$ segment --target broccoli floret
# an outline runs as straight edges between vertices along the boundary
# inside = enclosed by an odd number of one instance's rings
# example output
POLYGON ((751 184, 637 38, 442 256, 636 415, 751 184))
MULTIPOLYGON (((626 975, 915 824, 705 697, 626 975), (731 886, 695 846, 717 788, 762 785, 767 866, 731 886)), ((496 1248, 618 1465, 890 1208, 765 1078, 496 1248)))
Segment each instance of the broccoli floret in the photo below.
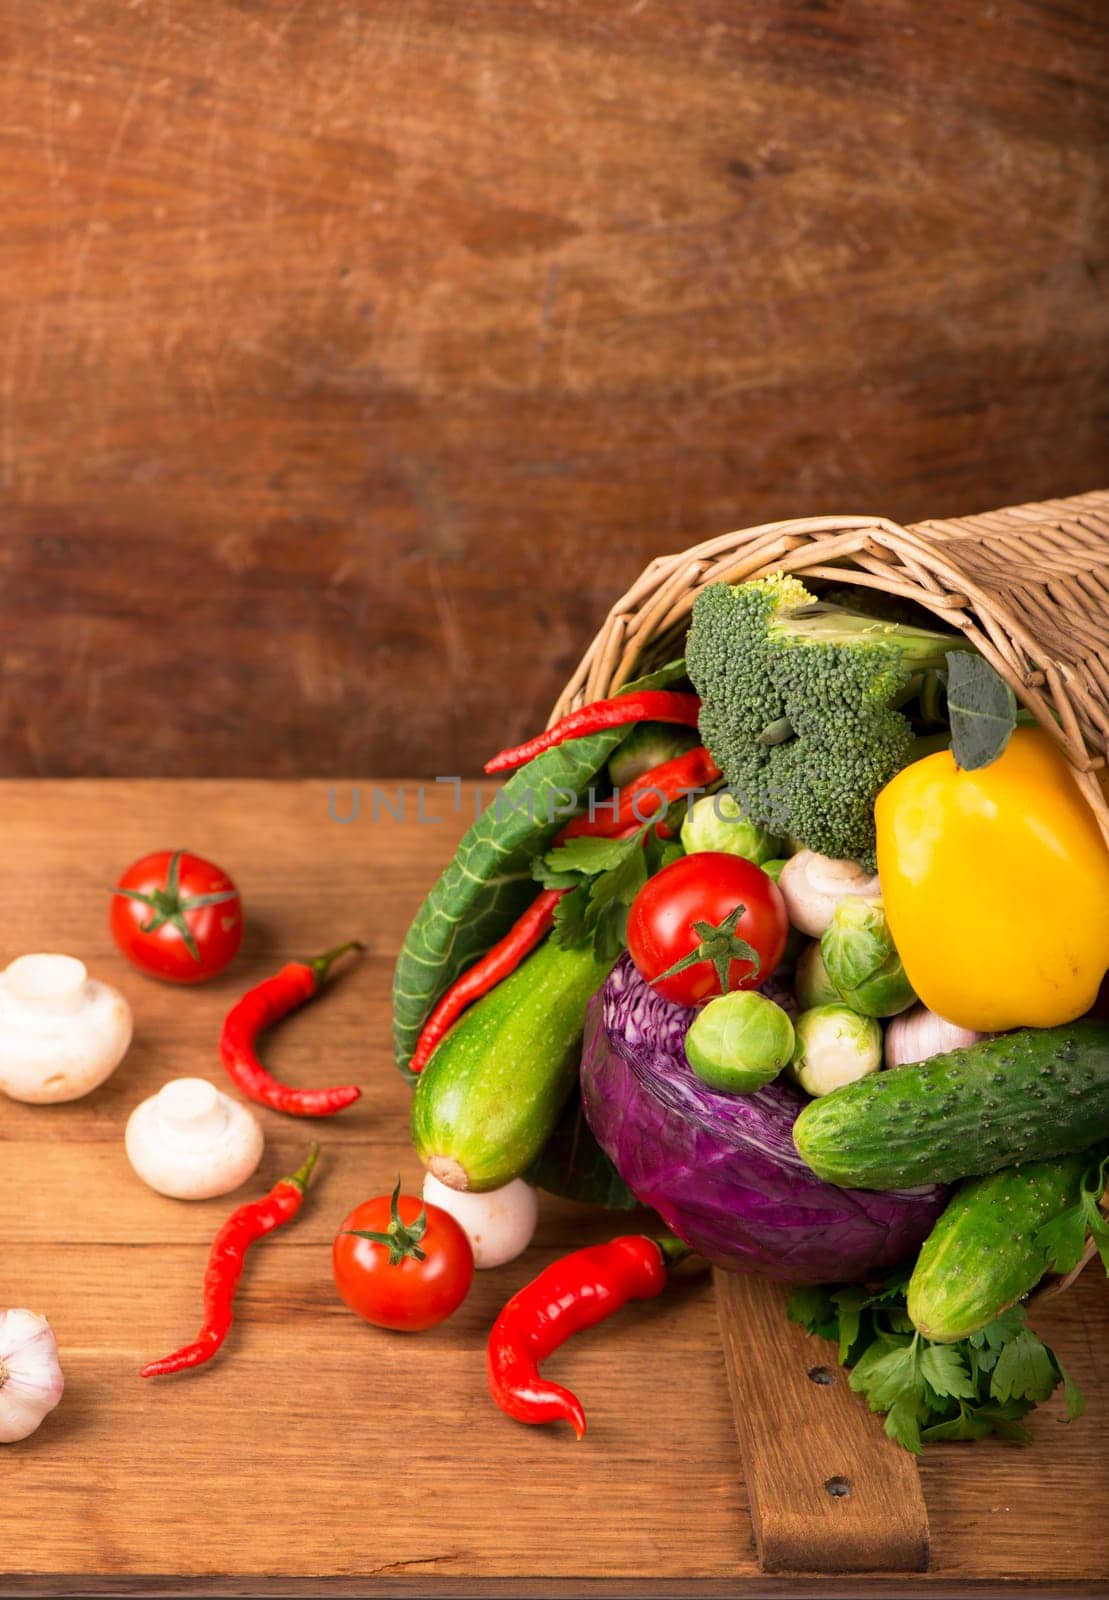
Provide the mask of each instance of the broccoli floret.
POLYGON ((777 574, 733 587, 720 583, 703 590, 694 605, 686 653, 688 673, 703 702, 699 730, 746 814, 766 829, 789 835, 826 856, 856 859, 873 868, 875 856, 873 804, 877 792, 908 761, 915 731, 899 709, 944 662, 947 651, 970 647, 960 638, 860 614, 815 599, 797 578, 777 574))

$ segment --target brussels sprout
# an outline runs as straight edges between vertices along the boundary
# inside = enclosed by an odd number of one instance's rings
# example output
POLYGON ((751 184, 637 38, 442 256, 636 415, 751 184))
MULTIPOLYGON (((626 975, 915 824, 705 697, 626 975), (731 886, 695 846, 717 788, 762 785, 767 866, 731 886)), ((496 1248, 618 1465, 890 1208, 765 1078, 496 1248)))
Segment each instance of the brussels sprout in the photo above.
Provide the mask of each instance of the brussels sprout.
POLYGON ((786 1011, 765 996, 754 991, 734 991, 711 1000, 696 1017, 685 1037, 685 1052, 692 1070, 708 1085, 725 1093, 751 1093, 771 1081, 790 1060, 794 1046, 794 1028, 786 1011))
POLYGON ((767 832, 746 817, 732 794, 725 789, 714 794, 701 797, 689 808, 681 829, 681 841, 687 853, 716 851, 743 857, 758 865, 782 855, 781 838, 767 832))
POLYGON ((650 721, 637 724, 609 759, 608 774, 614 787, 622 788, 658 765, 678 757, 702 742, 696 729, 683 726, 650 721))
POLYGON ((882 1033, 878 1022, 871 1017, 859 1014, 843 1004, 825 1004, 805 1011, 798 1017, 795 1028, 795 1044, 789 1072, 807 1093, 818 1098, 878 1070, 882 1059, 882 1033))
POLYGON ((830 925, 821 937, 820 951, 827 974, 842 1000, 853 1009, 870 1017, 889 1017, 907 1009, 916 999, 893 942, 883 908, 879 904, 853 898, 840 901, 830 925))
POLYGON ((799 1008, 803 1011, 819 1006, 843 1003, 842 998, 829 976, 821 954, 821 946, 819 940, 808 943, 797 964, 794 980, 794 990, 799 1008))

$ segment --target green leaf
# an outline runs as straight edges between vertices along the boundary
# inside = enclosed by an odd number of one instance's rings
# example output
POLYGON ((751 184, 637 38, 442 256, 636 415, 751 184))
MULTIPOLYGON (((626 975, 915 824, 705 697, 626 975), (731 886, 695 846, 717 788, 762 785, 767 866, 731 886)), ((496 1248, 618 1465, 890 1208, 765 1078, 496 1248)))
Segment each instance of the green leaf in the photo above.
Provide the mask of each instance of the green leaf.
POLYGON ((787 1301, 787 1316, 789 1320, 804 1327, 808 1333, 828 1339, 835 1339, 838 1328, 835 1305, 829 1291, 821 1285, 791 1288, 787 1301))
POLYGON ((533 878, 545 889, 572 889, 581 884, 583 880, 582 875, 576 872, 564 872, 554 871, 547 867, 544 860, 540 858, 533 866, 533 878))
POLYGON ((888 1411, 902 1396, 920 1394, 917 1344, 915 1340, 901 1347, 883 1350, 877 1341, 852 1368, 849 1381, 851 1389, 864 1393, 872 1411, 888 1411))
POLYGON ((618 840, 583 835, 569 840, 564 844, 548 853, 544 858, 544 867, 557 874, 577 873, 591 876, 606 872, 620 865, 633 854, 640 853, 641 834, 618 840))
POLYGON ((992 1397, 1002 1401, 1012 1398, 1025 1398, 1040 1402, 1050 1398, 1058 1381, 1058 1375, 1048 1350, 1032 1331, 1026 1328, 1001 1349, 991 1378, 990 1391, 992 1397))
POLYGON ((459 975, 501 939, 534 897, 533 864, 563 824, 567 794, 580 795, 628 732, 626 726, 570 741, 545 752, 516 772, 464 836, 452 860, 422 904, 407 933, 396 963, 393 985, 393 1032, 396 1061, 410 1081, 415 1081, 406 1068, 424 1023, 436 1001, 459 975))
POLYGON ((1016 721, 1016 700, 1012 689, 983 657, 966 651, 947 652, 947 701, 952 734, 952 750, 958 767, 966 771, 977 771, 998 759, 1007 746, 1016 721))
POLYGON ((1067 1422, 1073 1421, 1085 1414, 1086 1407, 1085 1398, 1079 1386, 1069 1375, 1058 1356, 1053 1350, 1049 1350, 1057 1372, 1063 1383, 1064 1395, 1064 1415, 1067 1422))
POLYGON ((956 1417, 928 1426, 922 1430, 922 1439, 926 1442, 955 1441, 967 1441, 980 1439, 989 1435, 993 1430, 992 1421, 979 1415, 966 1407, 960 1407, 956 1417))
POLYGON ((968 1341, 973 1347, 980 1348, 984 1346, 994 1352, 998 1351, 1010 1340, 1016 1337, 1024 1328, 1026 1319, 1023 1308, 1015 1305, 1009 1308, 993 1321, 975 1334, 970 1336, 968 1341))
POLYGON ((1063 1274, 1069 1272, 1080 1260, 1084 1251, 1087 1231, 1085 1208, 1080 1200, 1078 1205, 1070 1208, 1041 1226, 1036 1233, 1034 1241, 1036 1247, 1043 1250, 1047 1269, 1063 1274))
POLYGON ((922 1376, 937 1396, 971 1399, 976 1397, 976 1388, 957 1345, 942 1345, 929 1343, 924 1347, 920 1360, 920 1369, 922 1376))
POLYGON ((1012 1412, 1006 1408, 982 1406, 973 1415, 989 1423, 991 1432, 1004 1439, 1023 1444, 1031 1443, 1032 1434, 1014 1418, 1025 1415, 1033 1407, 1030 1401, 1022 1411, 1012 1412))
POLYGON ((853 1347, 860 1335, 862 1318, 862 1311, 865 1304, 865 1291, 857 1289, 847 1289, 834 1296, 839 1315, 839 1344, 838 1359, 841 1366, 846 1363, 853 1347))
POLYGON ((560 900, 555 908, 552 936, 555 943, 564 948, 572 948, 586 942, 591 933, 587 918, 590 899, 590 888, 588 882, 583 882, 560 900))
POLYGON ((617 863, 593 881, 591 896, 591 908, 593 916, 598 916, 605 907, 613 903, 626 907, 630 906, 636 895, 647 879, 646 865, 643 851, 638 840, 632 840, 633 848, 617 863))
POLYGON ((879 1290, 869 1295, 862 1304, 868 1307, 876 1307, 888 1303, 900 1302, 904 1306, 906 1292, 912 1273, 913 1262, 911 1261, 893 1270, 887 1277, 879 1290))
POLYGON ((627 906, 615 900, 602 906, 598 914, 589 913, 587 922, 596 955, 600 961, 615 962, 626 946, 627 906))
POLYGON ((638 1203, 610 1160, 597 1143, 585 1119, 579 1090, 572 1095, 542 1151, 525 1175, 526 1181, 548 1192, 577 1202, 625 1211, 635 1209, 638 1203))
POLYGON ((918 1397, 906 1393, 895 1400, 890 1407, 884 1425, 886 1435, 916 1455, 922 1454, 920 1425, 921 1415, 921 1405, 918 1397))
POLYGON ((630 681, 617 691, 617 695, 622 695, 656 689, 667 688, 687 676, 685 660, 683 656, 665 664, 638 678, 630 681))

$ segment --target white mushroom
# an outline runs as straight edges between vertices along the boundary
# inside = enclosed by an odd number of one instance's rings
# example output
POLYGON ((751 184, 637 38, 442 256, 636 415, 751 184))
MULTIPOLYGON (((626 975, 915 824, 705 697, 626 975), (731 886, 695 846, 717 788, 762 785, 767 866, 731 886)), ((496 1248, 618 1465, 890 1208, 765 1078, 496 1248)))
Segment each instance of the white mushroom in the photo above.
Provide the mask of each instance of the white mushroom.
POLYGON ((845 898, 854 897, 877 902, 882 898, 878 874, 869 874, 857 861, 828 858, 810 850, 802 850, 787 861, 778 878, 778 886, 785 900, 787 912, 792 925, 813 938, 819 938, 831 923, 837 905, 845 898))
POLYGON ((462 1191, 446 1186, 429 1171, 424 1178, 422 1194, 425 1201, 446 1211, 455 1218, 470 1241, 476 1269, 494 1268, 515 1259, 527 1248, 535 1232, 538 1213, 538 1197, 535 1189, 519 1178, 493 1191, 479 1192, 462 1191))
POLYGON ((251 1111, 218 1090, 211 1082, 196 1078, 180 1078, 167 1082, 157 1094, 139 1105, 130 1115, 125 1134, 126 1153, 137 1175, 158 1192, 179 1199, 203 1199, 227 1193, 243 1184, 257 1168, 263 1149, 263 1131, 251 1111))
POLYGON ((40 1105, 74 1100, 90 1092, 106 1080, 122 1060, 132 1038, 132 1014, 124 997, 108 984, 90 978, 82 961, 63 954, 37 953, 17 957, 0 974, 0 1090, 14 1099, 40 1105))

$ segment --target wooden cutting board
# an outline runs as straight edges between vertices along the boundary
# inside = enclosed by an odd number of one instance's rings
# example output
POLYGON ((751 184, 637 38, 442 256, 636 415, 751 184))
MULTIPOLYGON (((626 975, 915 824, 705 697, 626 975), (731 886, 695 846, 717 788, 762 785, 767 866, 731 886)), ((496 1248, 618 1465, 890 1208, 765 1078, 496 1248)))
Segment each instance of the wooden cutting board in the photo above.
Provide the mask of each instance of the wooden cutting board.
MULTIPOLYGON (((522 1260, 480 1277, 459 1314, 440 1329, 413 1338, 366 1328, 335 1298, 328 1249, 339 1221, 359 1199, 420 1174, 406 1137, 408 1092, 390 1064, 388 991, 392 957, 410 915, 465 824, 445 789, 429 786, 420 822, 415 785, 404 786, 405 821, 373 820, 369 784, 354 822, 331 820, 326 783, 0 782, 2 961, 34 948, 70 951, 127 993, 136 1014, 135 1044, 116 1076, 95 1095, 66 1107, 32 1108, 0 1100, 0 1304, 34 1306, 55 1323, 69 1386, 62 1404, 30 1441, 0 1450, 0 1593, 151 1592, 418 1594, 890 1594, 889 1576, 829 1576, 845 1566, 840 1527, 865 1510, 878 1566, 907 1566, 920 1520, 913 1465, 879 1438, 844 1386, 810 1385, 815 1412, 777 1412, 754 1378, 830 1363, 831 1352, 784 1323, 775 1286, 728 1281, 731 1380, 748 1430, 749 1479, 742 1471, 713 1287, 705 1280, 678 1288, 568 1345, 550 1367, 580 1394, 590 1419, 587 1438, 508 1422, 486 1396, 482 1345, 494 1313, 513 1291, 556 1255, 627 1226, 601 1214, 545 1198, 536 1243, 522 1260), (310 955, 354 933, 368 940, 368 954, 326 997, 272 1035, 268 1055, 276 1071, 299 1083, 361 1082, 364 1100, 322 1130, 322 1166, 301 1218, 251 1257, 231 1338, 212 1366, 164 1383, 141 1383, 136 1369, 194 1334, 207 1244, 227 1210, 299 1163, 309 1134, 302 1124, 262 1111, 268 1146, 256 1182, 236 1198, 187 1205, 154 1195, 133 1176, 122 1152, 122 1126, 132 1106, 176 1074, 222 1077, 215 1046, 222 1014, 240 990, 293 955, 310 955), (188 992, 144 980, 117 957, 106 932, 106 890, 128 860, 158 845, 185 845, 220 860, 241 883, 250 931, 231 974, 188 992), (828 1571, 778 1578, 761 1573, 751 1518, 757 1506, 765 1551, 807 1549, 828 1571), (852 1479, 853 1496, 828 1496, 822 1483, 834 1474, 852 1479), (815 1491, 825 1527, 817 1543, 805 1526, 815 1491), (860 1422, 880 1456, 853 1457, 860 1422)), ((1109 1384, 1103 1354, 1109 1323, 1104 1286, 1091 1271, 1075 1291, 1044 1308, 1039 1323, 1087 1393, 1088 1416, 1066 1427, 1056 1402, 1037 1415, 1032 1449, 991 1442, 930 1450, 919 1473, 931 1531, 929 1571, 896 1579, 897 1592, 976 1593, 1011 1585, 1036 1592, 1097 1593, 1109 1560, 1103 1463, 1109 1443, 1109 1384)), ((348 816, 354 796, 341 785, 334 810, 348 816)))

